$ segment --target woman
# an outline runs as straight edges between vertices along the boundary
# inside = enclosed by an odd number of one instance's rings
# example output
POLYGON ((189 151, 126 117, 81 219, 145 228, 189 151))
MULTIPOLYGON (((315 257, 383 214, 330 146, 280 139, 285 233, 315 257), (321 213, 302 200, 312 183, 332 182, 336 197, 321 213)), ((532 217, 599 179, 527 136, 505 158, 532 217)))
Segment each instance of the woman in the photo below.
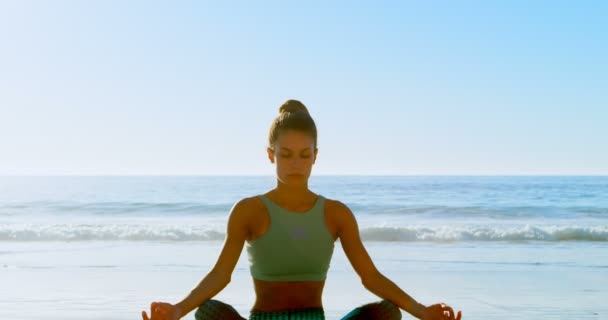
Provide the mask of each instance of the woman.
MULTIPOLYGON (((335 242, 339 238, 346 255, 359 276, 364 287, 384 300, 355 308, 342 319, 380 319, 384 320, 401 319, 400 308, 419 319, 429 320, 442 319, 461 319, 460 310, 456 318, 452 308, 444 304, 435 304, 427 307, 417 302, 377 270, 361 241, 356 220, 350 209, 340 201, 328 199, 309 190, 308 180, 317 157, 317 132, 315 123, 302 103, 295 100, 288 100, 279 109, 280 113, 271 126, 267 151, 270 162, 276 164, 277 186, 264 194, 240 200, 232 209, 228 221, 226 238, 217 262, 207 275, 190 294, 177 304, 155 302, 151 304, 151 320, 178 320, 196 308, 195 319, 200 320, 244 320, 231 305, 211 299, 227 285, 244 246, 246 246, 256 295, 256 299, 249 316, 251 320, 274 319, 325 319, 322 304, 322 293, 335 242)), ((149 320, 147 313, 142 311, 143 320, 149 320)))

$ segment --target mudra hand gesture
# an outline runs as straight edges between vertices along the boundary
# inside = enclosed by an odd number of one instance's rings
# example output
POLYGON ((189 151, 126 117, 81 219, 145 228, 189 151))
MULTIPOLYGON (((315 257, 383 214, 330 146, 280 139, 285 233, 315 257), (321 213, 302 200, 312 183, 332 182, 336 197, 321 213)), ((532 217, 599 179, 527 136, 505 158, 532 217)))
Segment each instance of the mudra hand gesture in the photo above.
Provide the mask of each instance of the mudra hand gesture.
POLYGON ((422 315, 421 320, 460 320, 462 315, 462 311, 458 311, 458 314, 456 315, 453 309, 449 305, 442 303, 438 303, 440 304, 435 304, 430 306, 425 309, 422 315))
POLYGON ((150 319, 146 312, 142 310, 142 316, 143 320, 179 320, 181 317, 181 310, 176 306, 169 303, 161 302, 153 302, 150 307, 151 317, 150 319))

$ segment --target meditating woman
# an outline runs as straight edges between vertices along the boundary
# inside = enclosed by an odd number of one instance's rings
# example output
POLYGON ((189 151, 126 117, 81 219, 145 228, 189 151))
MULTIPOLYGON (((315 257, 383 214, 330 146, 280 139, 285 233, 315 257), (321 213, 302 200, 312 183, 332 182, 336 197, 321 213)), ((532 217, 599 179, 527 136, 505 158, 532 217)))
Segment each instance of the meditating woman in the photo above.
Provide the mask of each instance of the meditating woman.
MULTIPOLYGON (((322 301, 322 294, 335 243, 338 238, 345 253, 365 288, 383 299, 355 308, 341 319, 389 320, 402 318, 400 308, 420 320, 461 319, 461 311, 456 315, 451 307, 443 303, 423 306, 403 291, 377 269, 361 241, 355 216, 347 206, 339 201, 326 198, 309 190, 308 181, 318 153, 316 126, 307 109, 300 101, 288 100, 280 108, 280 114, 274 121, 270 129, 267 152, 269 161, 276 166, 276 187, 265 193, 240 200, 232 207, 228 220, 226 237, 219 257, 213 268, 185 298, 177 303, 155 302, 151 303, 151 320, 178 320, 196 308, 195 319, 202 320, 325 319, 322 301), (230 304, 212 299, 227 285, 244 246, 246 246, 256 297, 248 318, 242 317, 230 304)), ((142 316, 144 320, 150 320, 144 310, 142 316)))

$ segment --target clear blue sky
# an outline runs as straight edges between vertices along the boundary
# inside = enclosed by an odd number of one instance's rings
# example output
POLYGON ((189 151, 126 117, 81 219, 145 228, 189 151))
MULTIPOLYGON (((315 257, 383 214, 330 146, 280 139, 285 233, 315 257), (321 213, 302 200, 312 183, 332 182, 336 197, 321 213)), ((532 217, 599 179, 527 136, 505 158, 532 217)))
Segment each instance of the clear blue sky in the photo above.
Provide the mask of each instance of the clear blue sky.
POLYGON ((312 174, 608 174, 608 1, 401 1, 378 3, 293 1, 210 3, 199 1, 1 1, 0 6, 0 175, 41 174, 273 174, 265 154, 268 128, 284 99, 297 98, 307 105, 319 128, 319 159, 312 174))

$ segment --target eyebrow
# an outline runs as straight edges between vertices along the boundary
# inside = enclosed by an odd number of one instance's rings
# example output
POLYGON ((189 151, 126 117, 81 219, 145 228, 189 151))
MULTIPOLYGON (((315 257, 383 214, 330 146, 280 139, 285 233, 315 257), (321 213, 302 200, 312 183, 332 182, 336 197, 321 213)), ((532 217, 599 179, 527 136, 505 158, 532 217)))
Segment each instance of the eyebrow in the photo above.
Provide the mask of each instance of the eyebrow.
MULTIPOLYGON (((294 150, 288 149, 290 148, 280 147, 281 150, 291 151, 290 152, 294 150)), ((310 150, 310 148, 305 148, 300 151, 310 150)))

